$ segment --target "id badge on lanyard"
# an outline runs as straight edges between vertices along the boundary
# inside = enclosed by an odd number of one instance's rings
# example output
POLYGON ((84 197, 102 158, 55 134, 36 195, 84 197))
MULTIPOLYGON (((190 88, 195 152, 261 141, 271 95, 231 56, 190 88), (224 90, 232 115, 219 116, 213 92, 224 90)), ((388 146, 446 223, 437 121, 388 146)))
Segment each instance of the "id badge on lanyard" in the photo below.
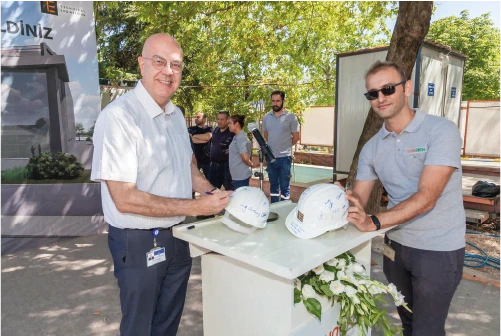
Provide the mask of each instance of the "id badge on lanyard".
POLYGON ((152 230, 153 240, 153 249, 146 253, 147 268, 148 267, 149 267, 166 260, 165 249, 164 247, 159 247, 158 248, 156 239, 159 234, 159 229, 154 229, 152 230))

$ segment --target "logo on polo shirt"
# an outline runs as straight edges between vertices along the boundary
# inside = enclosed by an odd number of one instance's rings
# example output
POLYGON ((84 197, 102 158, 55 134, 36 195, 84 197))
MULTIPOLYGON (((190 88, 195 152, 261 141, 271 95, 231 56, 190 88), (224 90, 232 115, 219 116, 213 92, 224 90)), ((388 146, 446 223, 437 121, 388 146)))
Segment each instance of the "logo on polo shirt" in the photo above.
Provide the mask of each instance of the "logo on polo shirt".
POLYGON ((406 154, 410 154, 423 153, 427 152, 427 149, 424 147, 418 147, 416 148, 406 148, 404 149, 406 154))

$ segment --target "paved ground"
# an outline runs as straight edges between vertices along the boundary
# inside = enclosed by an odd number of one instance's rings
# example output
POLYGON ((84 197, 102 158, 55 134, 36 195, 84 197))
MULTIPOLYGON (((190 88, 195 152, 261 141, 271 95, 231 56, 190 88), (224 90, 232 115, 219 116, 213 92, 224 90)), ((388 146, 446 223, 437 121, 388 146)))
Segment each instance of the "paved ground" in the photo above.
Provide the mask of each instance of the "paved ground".
MULTIPOLYGON (((113 273, 113 265, 108 251, 106 234, 66 240, 47 246, 2 256, 1 291, 2 317, 1 330, 2 334, 11 336, 42 335, 117 335, 120 318, 118 291, 113 273)), ((447 335, 461 336, 471 335, 500 336, 500 288, 474 281, 463 280, 454 298, 447 323, 447 335)), ((200 258, 195 258, 189 284, 187 301, 178 336, 203 336, 203 327, 200 258)), ((372 277, 385 282, 382 270, 382 255, 376 250, 379 242, 375 241, 372 259, 378 264, 372 268, 372 277)), ((397 324, 398 320, 395 308, 388 305, 387 310, 397 324)))

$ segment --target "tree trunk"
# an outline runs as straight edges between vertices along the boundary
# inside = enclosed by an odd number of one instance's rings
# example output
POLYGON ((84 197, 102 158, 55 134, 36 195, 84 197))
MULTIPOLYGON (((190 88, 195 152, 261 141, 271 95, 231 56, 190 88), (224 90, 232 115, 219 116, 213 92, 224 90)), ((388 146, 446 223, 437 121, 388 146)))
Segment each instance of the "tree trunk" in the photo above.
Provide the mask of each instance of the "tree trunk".
MULTIPOLYGON (((407 78, 410 79, 420 46, 428 32, 433 6, 433 2, 429 1, 409 2, 405 1, 400 1, 398 14, 396 24, 392 36, 386 60, 398 63, 403 69, 407 75, 407 78)), ((371 108, 369 112, 360 138, 354 156, 347 181, 347 188, 351 188, 354 182, 358 168, 359 155, 366 142, 379 131, 383 124, 383 119, 378 116, 371 108)), ((366 208, 366 212, 370 214, 380 212, 380 200, 383 188, 379 180, 371 195, 366 208)))

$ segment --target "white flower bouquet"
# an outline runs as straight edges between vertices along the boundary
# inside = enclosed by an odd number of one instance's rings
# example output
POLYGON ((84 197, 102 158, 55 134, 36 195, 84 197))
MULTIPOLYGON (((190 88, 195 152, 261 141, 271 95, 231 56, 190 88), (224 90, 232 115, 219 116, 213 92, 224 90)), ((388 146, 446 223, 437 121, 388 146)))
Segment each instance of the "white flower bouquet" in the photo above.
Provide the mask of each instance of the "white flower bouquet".
POLYGON ((355 258, 349 251, 332 259, 295 279, 294 304, 302 301, 307 311, 321 320, 322 308, 319 298, 323 297, 330 301, 333 306, 337 301, 341 308, 338 323, 341 335, 346 335, 347 331, 358 325, 360 335, 366 335, 368 328, 381 329, 384 335, 396 335, 402 328, 393 325, 388 321, 386 311, 378 308, 377 303, 384 300, 384 295, 389 292, 397 307, 401 305, 410 311, 404 301, 404 297, 392 283, 387 286, 380 282, 370 279, 367 274, 364 266, 356 262, 355 258))

